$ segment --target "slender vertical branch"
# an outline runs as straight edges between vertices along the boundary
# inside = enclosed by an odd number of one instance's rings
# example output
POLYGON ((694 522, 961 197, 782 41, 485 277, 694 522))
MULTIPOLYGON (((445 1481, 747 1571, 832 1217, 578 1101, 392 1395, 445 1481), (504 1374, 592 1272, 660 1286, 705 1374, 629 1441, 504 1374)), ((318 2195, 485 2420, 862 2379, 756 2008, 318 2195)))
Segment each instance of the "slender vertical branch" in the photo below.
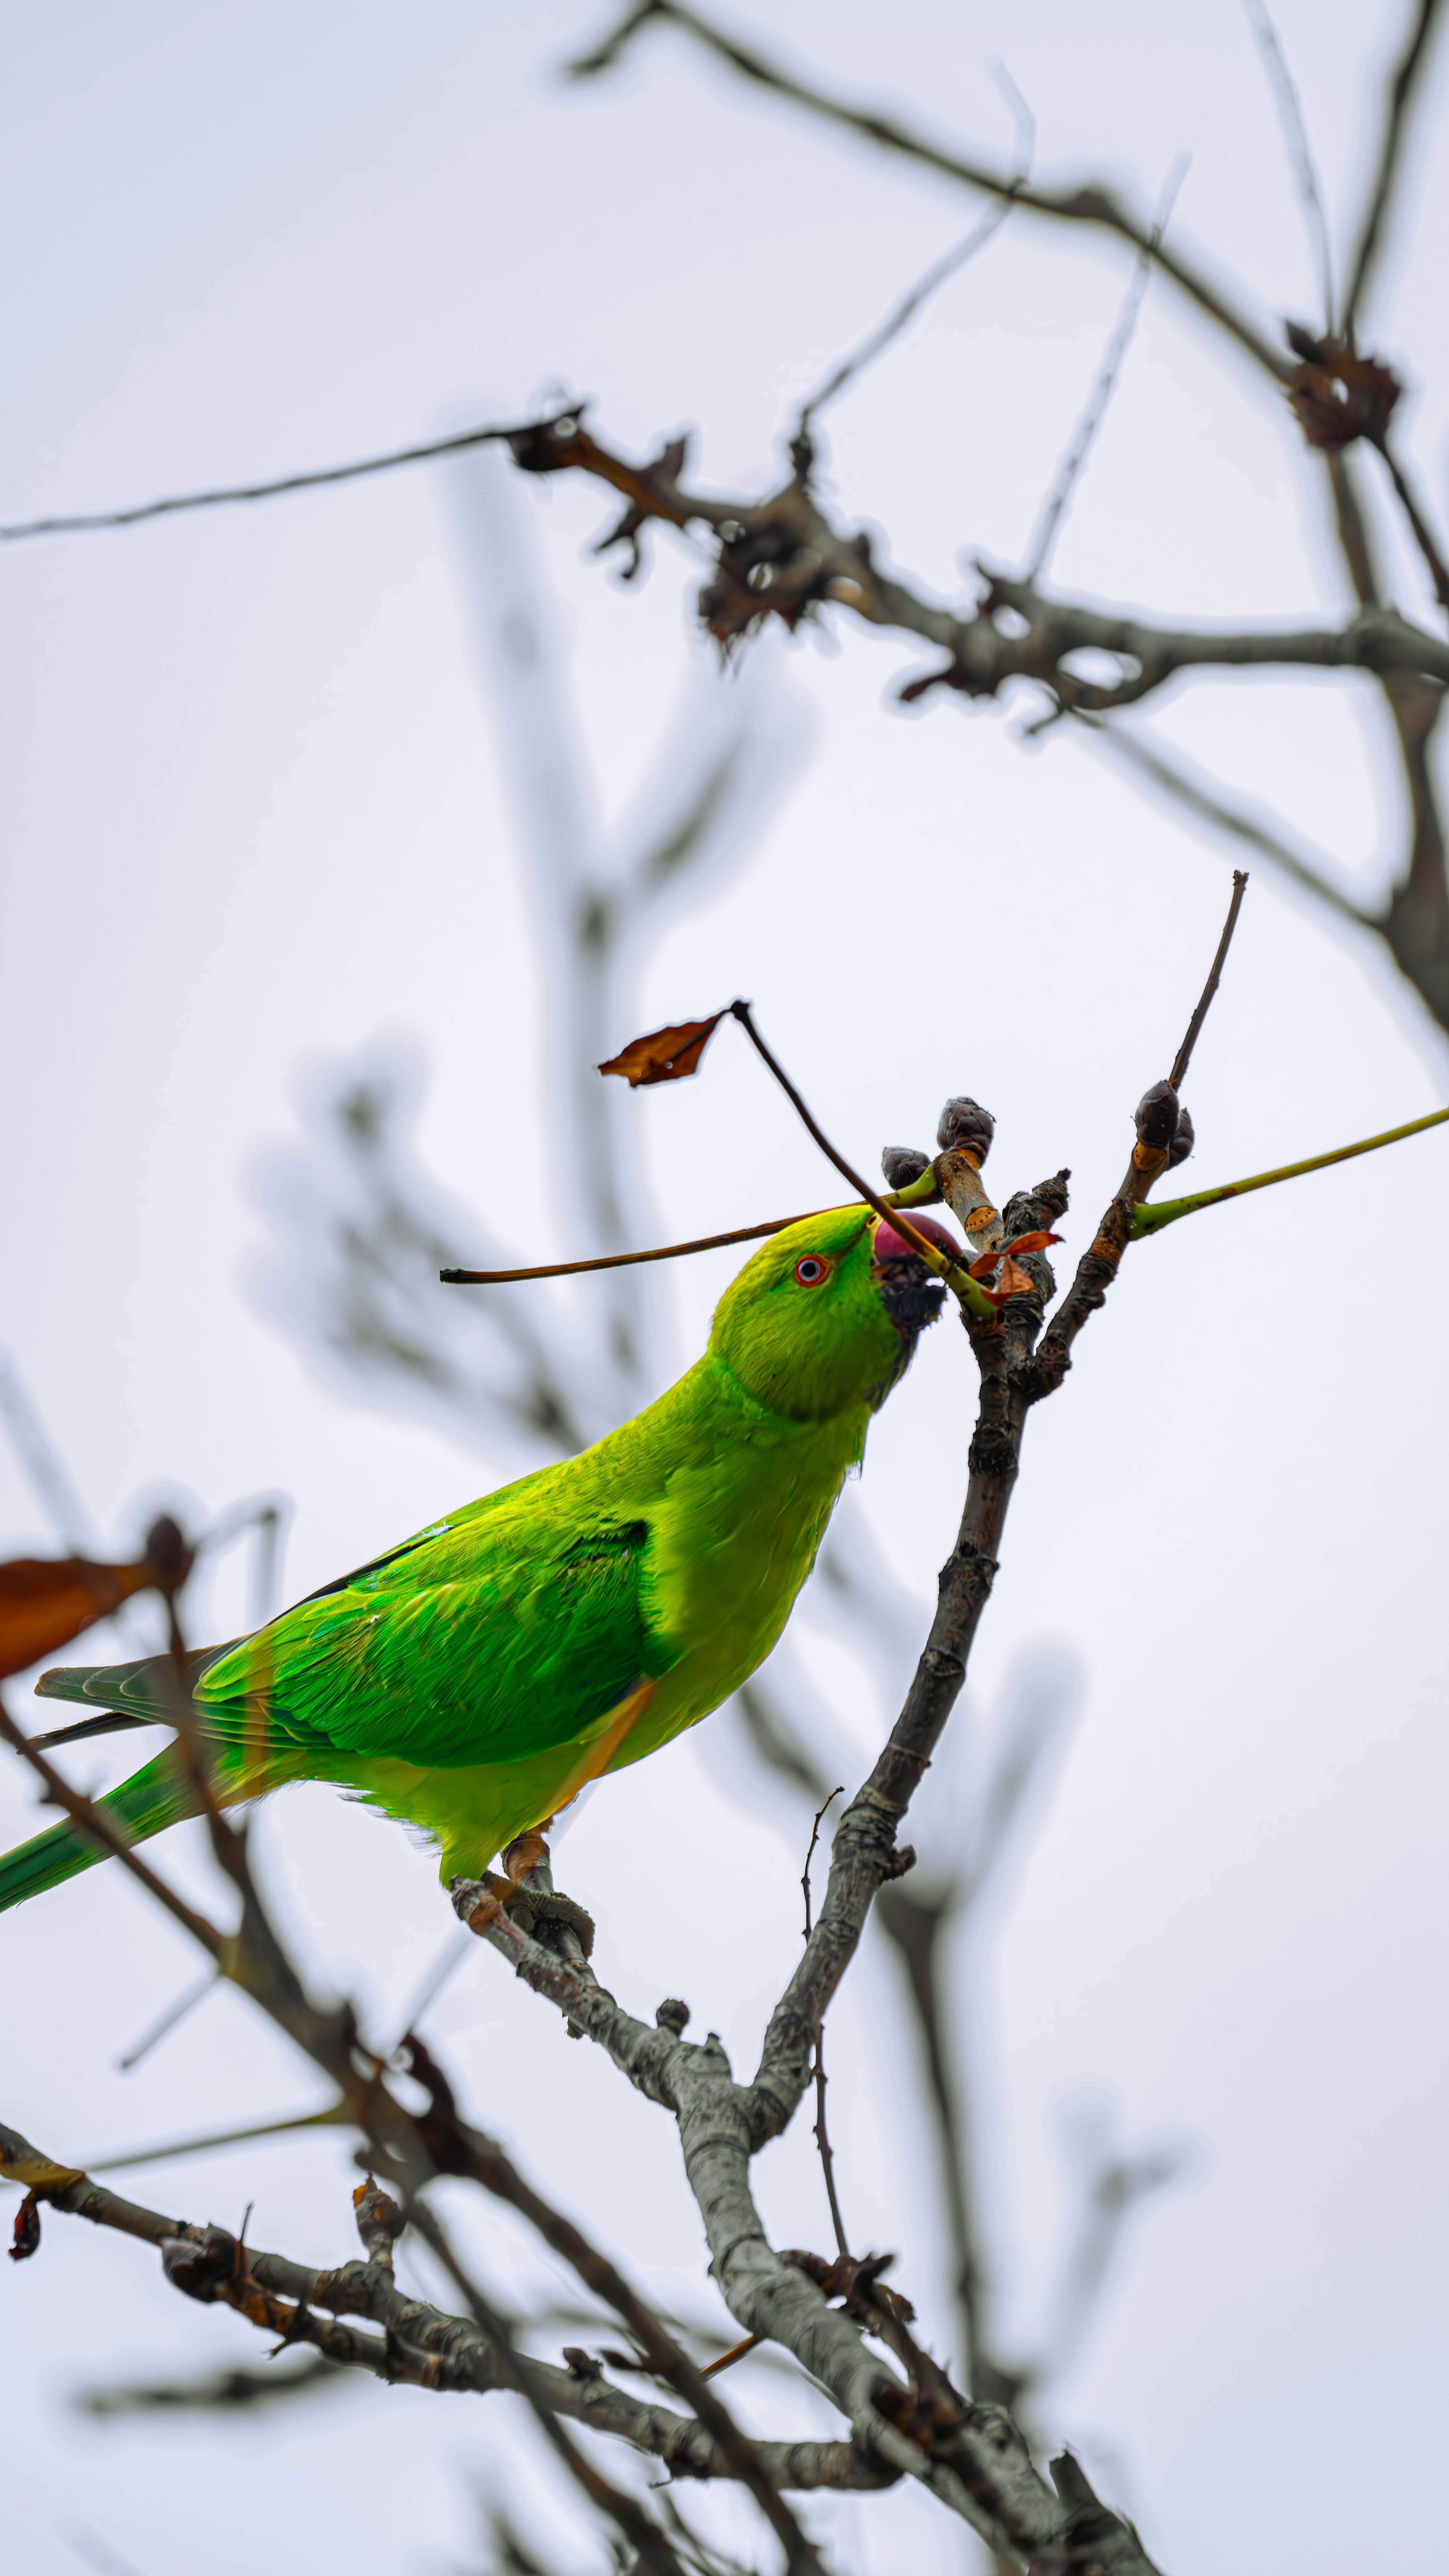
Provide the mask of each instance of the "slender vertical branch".
POLYGON ((1342 315, 1341 336, 1352 346, 1361 306, 1376 273, 1398 177, 1408 116, 1425 68, 1430 41, 1440 15, 1441 0, 1418 0, 1406 48, 1397 66, 1386 99, 1383 132, 1374 179, 1351 266, 1342 315))
POLYGON ((814 2078, 816 2110, 813 2132, 817 2143, 838 2255, 843 2259, 850 2260, 850 2251, 836 2184, 834 2154, 829 2141, 826 2110, 827 2079, 823 2058, 823 2024, 817 2021, 814 2039, 814 2078))
POLYGON ((1207 981, 1167 1079, 1174 1090, 1179 1090, 1187 1072, 1195 1045, 1213 999, 1219 987, 1223 968, 1237 923, 1248 882, 1247 871, 1234 870, 1233 891, 1226 921, 1207 981))
MULTIPOLYGON (((1433 738, 1442 717, 1446 691, 1402 673, 1382 673, 1379 684, 1396 734, 1409 812, 1409 846, 1405 868, 1392 890, 1380 930, 1397 964, 1418 991, 1442 1027, 1449 1028, 1449 850, 1430 758, 1433 738)), ((1362 608, 1377 610, 1382 596, 1371 540, 1350 457, 1331 453, 1326 458, 1338 542, 1353 591, 1362 608)))
POLYGON ((1441 607, 1449 612, 1449 575, 1439 543, 1429 524, 1405 470, 1384 437, 1376 442, 1413 535, 1430 575, 1436 598, 1441 607))
POLYGON ((1334 300, 1331 249, 1322 192, 1299 93, 1266 0, 1245 0, 1246 10, 1274 97, 1290 162, 1303 209, 1316 271, 1324 332, 1331 336, 1334 325, 1334 300))
POLYGON ((1150 236, 1135 265, 1099 373, 1059 467, 1032 542, 1023 579, 1035 586, 1047 567, 1055 542, 1102 426, 1131 343, 1151 275, 1152 256, 1166 228, 1189 163, 1181 155, 1173 165, 1163 189, 1150 236))

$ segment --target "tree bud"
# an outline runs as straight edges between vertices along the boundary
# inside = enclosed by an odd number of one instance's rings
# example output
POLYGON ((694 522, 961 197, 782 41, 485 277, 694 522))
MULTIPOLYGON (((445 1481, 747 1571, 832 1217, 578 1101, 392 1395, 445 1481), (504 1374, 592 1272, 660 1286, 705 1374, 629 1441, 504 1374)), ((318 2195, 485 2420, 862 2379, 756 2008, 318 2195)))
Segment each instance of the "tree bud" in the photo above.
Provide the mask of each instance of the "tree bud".
POLYGON ((1153 1085, 1143 1096, 1135 1111, 1135 1123, 1139 1143, 1150 1149, 1160 1151, 1170 1147, 1176 1133, 1179 1116, 1178 1096, 1170 1083, 1164 1080, 1153 1085))
POLYGON ((929 1167, 932 1159, 929 1155, 917 1149, 894 1146, 885 1148, 881 1157, 881 1167, 889 1189, 902 1190, 921 1177, 929 1167))
POLYGON ((1190 1113, 1183 1106, 1179 1111, 1176 1131, 1168 1152, 1168 1168, 1173 1169, 1186 1160, 1193 1150, 1195 1142, 1195 1133, 1190 1113))
POLYGON ((406 2222, 399 2204, 379 2186, 371 2175, 352 2193, 357 2231, 372 2261, 391 2260, 390 2248, 403 2231, 406 2222))
POLYGON ((686 2003, 676 1998, 666 1998, 656 2009, 656 2025, 670 2031, 677 2038, 681 2036, 691 2017, 690 2009, 686 2003))
POLYGON ((146 1534, 144 1545, 145 1560, 153 1570, 157 1588, 168 1595, 180 1589, 191 1569, 194 1553, 175 1519, 164 1513, 152 1523, 146 1534))
POLYGON ((202 2302, 215 2301, 220 2287, 235 2277, 239 2249, 236 2240, 219 2227, 208 2228, 201 2241, 179 2238, 164 2239, 160 2248, 163 2270, 169 2282, 187 2295, 202 2302))
POLYGON ((992 1114, 969 1096, 961 1095, 948 1100, 941 1114, 937 1132, 937 1142, 942 1151, 969 1150, 983 1164, 993 1140, 995 1120, 992 1114))

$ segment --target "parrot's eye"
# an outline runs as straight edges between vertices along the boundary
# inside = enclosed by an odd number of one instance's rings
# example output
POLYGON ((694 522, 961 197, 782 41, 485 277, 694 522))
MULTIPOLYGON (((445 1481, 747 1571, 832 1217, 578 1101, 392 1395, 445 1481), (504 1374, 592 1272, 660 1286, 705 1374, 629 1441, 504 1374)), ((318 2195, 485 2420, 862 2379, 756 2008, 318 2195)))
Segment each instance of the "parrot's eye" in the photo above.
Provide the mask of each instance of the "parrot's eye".
POLYGON ((806 1255, 796 1262, 793 1275, 798 1284, 807 1287, 822 1283, 829 1275, 832 1266, 829 1261, 819 1257, 806 1255))

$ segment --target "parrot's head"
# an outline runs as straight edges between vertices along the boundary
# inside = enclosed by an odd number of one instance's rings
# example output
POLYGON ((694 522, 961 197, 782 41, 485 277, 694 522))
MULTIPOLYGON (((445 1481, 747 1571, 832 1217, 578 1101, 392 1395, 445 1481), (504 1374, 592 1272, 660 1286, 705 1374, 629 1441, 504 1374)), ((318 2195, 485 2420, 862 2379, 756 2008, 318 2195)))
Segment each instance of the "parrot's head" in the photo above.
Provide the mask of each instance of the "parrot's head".
MULTIPOLYGON (((920 1331, 940 1313, 946 1292, 911 1246, 858 1204, 805 1219, 770 1238, 733 1281, 715 1312, 709 1348, 756 1401, 794 1420, 823 1420, 865 1404, 876 1410, 909 1366, 920 1331)), ((962 1247, 932 1220, 911 1219, 921 1230, 952 1253, 962 1247)))

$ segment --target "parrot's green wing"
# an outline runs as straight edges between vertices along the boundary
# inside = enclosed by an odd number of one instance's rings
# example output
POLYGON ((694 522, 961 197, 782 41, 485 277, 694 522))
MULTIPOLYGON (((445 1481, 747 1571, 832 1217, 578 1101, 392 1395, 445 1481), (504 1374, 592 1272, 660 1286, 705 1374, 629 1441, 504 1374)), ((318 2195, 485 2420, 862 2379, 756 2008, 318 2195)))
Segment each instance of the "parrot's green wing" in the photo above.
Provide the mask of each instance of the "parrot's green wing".
POLYGON ((519 1507, 463 1517, 324 1590, 207 1668, 196 1689, 196 1709, 221 1732, 241 1731, 269 1706, 277 1732, 304 1746, 308 1738, 365 1760, 392 1758, 422 1767, 504 1763, 570 1741, 598 1722, 643 1678, 662 1670, 657 1643, 650 1640, 640 1597, 648 1531, 645 1521, 602 1521, 570 1529, 560 1515, 519 1507))
MULTIPOLYGON (((645 1677, 656 1678, 670 1658, 647 1628, 641 1595, 649 1526, 641 1519, 569 1515, 568 1493, 549 1490, 558 1471, 546 1471, 436 1526, 298 1604, 251 1638, 188 1660, 192 1707, 209 1732, 224 1742, 264 1731, 273 1751, 324 1756, 329 1752, 442 1767, 515 1761, 585 1734, 645 1677)), ((59 1670, 41 1677, 40 1693, 122 1712, 131 1723, 167 1719, 174 1706, 175 1677, 168 1657, 118 1667, 59 1670)))

